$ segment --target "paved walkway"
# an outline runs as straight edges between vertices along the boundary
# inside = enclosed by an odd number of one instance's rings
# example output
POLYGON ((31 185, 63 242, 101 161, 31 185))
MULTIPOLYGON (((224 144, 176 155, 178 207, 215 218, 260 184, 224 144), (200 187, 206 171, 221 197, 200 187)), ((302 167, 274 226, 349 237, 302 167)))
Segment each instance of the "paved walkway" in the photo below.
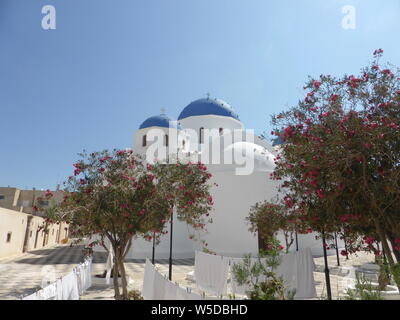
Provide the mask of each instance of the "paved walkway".
POLYGON ((28 295, 34 292, 41 287, 42 281, 49 279, 61 277, 71 271, 75 265, 79 264, 83 259, 82 247, 78 247, 70 248, 69 245, 60 245, 55 247, 35 250, 25 254, 14 257, 0 259, 0 299, 18 299, 22 296, 28 295))
MULTIPOLYGON (((83 261, 83 246, 78 246, 60 245, 55 247, 31 251, 22 255, 5 258, 0 259, 0 300, 14 300, 30 294, 41 288, 42 283, 49 281, 53 281, 58 278, 69 273, 77 265, 83 261)), ((104 272, 107 258, 105 253, 95 252, 93 259, 93 274, 92 272, 93 285, 81 299, 113 299, 114 295, 112 284, 108 285, 105 283, 105 279, 94 277, 104 272)), ((144 272, 144 260, 127 260, 125 265, 128 276, 129 288, 141 290, 144 272)), ((193 270, 194 261, 191 259, 186 260, 176 259, 173 267, 174 275, 174 281, 178 281, 182 285, 189 284, 184 278, 189 271, 193 270)), ((168 260, 156 260, 156 266, 163 273, 168 274, 168 260)))
MULTIPOLYGON (((68 273, 78 264, 83 261, 83 246, 77 246, 61 245, 53 248, 35 250, 20 256, 0 259, 0 299, 17 299, 30 294, 39 289, 43 281, 56 279, 68 273)), ((335 255, 328 257, 331 272, 331 282, 333 298, 342 297, 347 275, 346 266, 361 266, 374 261, 373 255, 363 253, 358 256, 353 256, 349 261, 340 256, 341 266, 345 266, 338 269, 335 255)), ((93 260, 93 285, 81 299, 86 300, 100 299, 104 300, 113 299, 114 295, 112 284, 106 285, 105 279, 94 277, 104 272, 106 259, 106 254, 95 252, 93 260)), ((195 285, 192 281, 185 279, 188 272, 194 269, 194 259, 176 259, 173 265, 173 280, 183 287, 190 287, 196 292, 195 285)), ((144 260, 128 260, 125 265, 128 277, 129 289, 141 290, 144 272, 144 260)), ((317 285, 318 298, 326 297, 325 277, 322 257, 314 259, 317 267, 314 277, 317 285)), ((168 274, 168 260, 156 260, 156 267, 163 274, 168 274)))

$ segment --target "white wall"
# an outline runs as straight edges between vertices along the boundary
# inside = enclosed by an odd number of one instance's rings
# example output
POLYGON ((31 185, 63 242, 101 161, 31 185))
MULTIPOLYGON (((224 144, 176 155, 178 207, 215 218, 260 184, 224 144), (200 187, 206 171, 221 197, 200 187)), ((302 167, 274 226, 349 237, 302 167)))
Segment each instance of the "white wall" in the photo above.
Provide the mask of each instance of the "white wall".
POLYGON ((179 122, 184 130, 188 133, 190 145, 190 151, 199 150, 198 145, 199 142, 200 128, 209 129, 215 129, 219 130, 219 128, 234 130, 237 129, 244 129, 243 123, 233 118, 224 116, 210 115, 204 115, 202 116, 193 116, 180 120, 179 122), (188 129, 194 130, 195 134, 189 130, 188 129))
MULTIPOLYGON (((309 234, 298 234, 298 245, 299 249, 310 248, 313 256, 322 256, 323 254, 322 239, 316 239, 317 233, 311 233, 309 234)), ((344 242, 338 238, 337 240, 338 242, 339 252, 344 249, 344 242)), ((285 246, 285 242, 284 237, 281 232, 277 237, 283 246, 285 246)), ((327 255, 336 255, 336 250, 334 249, 327 250, 327 255)), ((296 245, 295 240, 289 250, 289 251, 293 253, 296 249, 296 245)), ((330 241, 327 241, 327 245, 334 244, 334 240, 330 241)))
POLYGON ((212 193, 215 203, 213 216, 213 223, 208 226, 209 233, 205 237, 210 249, 214 251, 218 254, 235 257, 240 257, 247 253, 258 254, 258 238, 249 231, 249 226, 245 220, 252 206, 257 202, 272 198, 276 193, 276 184, 269 179, 269 173, 257 171, 250 175, 235 175, 234 172, 214 172, 213 180, 219 185, 213 188, 212 193))
MULTIPOLYGON (((238 176, 231 172, 213 172, 213 177, 212 182, 217 182, 218 186, 214 186, 211 191, 215 203, 213 211, 211 215, 213 219, 213 223, 207 225, 208 233, 203 233, 201 239, 205 240, 208 244, 208 248, 218 254, 229 256, 240 257, 247 253, 258 254, 258 241, 257 237, 248 231, 249 227, 245 221, 251 206, 257 202, 274 196, 276 192, 273 181, 269 180, 267 172, 256 172, 248 176, 238 176)), ((173 243, 173 258, 193 258, 195 250, 201 250, 201 243, 190 240, 188 228, 184 223, 178 222, 174 224, 173 243)), ((152 243, 141 240, 135 240, 128 258, 140 258, 151 257, 152 251, 152 243)), ((169 233, 163 236, 161 243, 156 248, 156 258, 169 258, 169 233)))
POLYGON ((4 257, 22 253, 23 249, 25 235, 27 224, 27 214, 11 210, 0 208, 0 257, 4 257), (11 231, 11 242, 6 242, 7 238, 7 234, 11 231))
MULTIPOLYGON (((175 222, 173 226, 173 258, 177 259, 186 258, 194 258, 194 254, 196 246, 195 241, 189 239, 190 234, 189 229, 186 223, 177 221, 175 214, 174 220, 175 222)), ((141 238, 138 238, 133 241, 131 250, 127 256, 127 258, 133 258, 138 259, 147 258, 151 259, 152 255, 152 241, 147 241, 141 238)), ((168 233, 162 236, 161 241, 156 247, 155 252, 155 259, 165 259, 169 258, 170 246, 170 227, 168 223, 168 233)))

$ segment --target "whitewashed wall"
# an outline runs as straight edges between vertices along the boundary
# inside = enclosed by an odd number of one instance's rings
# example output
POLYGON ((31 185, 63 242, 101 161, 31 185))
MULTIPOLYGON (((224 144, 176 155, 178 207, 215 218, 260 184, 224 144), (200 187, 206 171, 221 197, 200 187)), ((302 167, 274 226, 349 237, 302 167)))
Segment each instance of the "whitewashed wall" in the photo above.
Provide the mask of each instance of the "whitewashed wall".
POLYGON ((11 256, 17 254, 22 253, 23 249, 24 242, 26 229, 27 225, 27 214, 16 211, 0 208, 0 257, 11 256), (11 241, 7 243, 7 234, 11 231, 11 241))

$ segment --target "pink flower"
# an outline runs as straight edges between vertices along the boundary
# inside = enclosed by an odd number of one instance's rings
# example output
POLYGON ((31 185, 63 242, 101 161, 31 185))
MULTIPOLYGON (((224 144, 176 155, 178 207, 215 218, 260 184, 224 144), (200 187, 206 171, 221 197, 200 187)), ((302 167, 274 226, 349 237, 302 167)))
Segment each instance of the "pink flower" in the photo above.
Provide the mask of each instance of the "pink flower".
POLYGON ((315 79, 314 84, 315 89, 318 89, 320 87, 321 83, 322 82, 320 82, 316 80, 315 79))
POLYGON ((45 197, 49 197, 53 196, 53 194, 50 190, 46 190, 45 195, 45 197))
POLYGON ((339 96, 336 94, 332 94, 330 98, 331 103, 332 102, 336 102, 339 96))
POLYGON ((373 55, 376 55, 381 54, 385 51, 381 49, 378 49, 374 51, 373 55))
POLYGON ((107 156, 102 158, 101 157, 100 162, 104 162, 112 157, 109 156, 107 156))
POLYGON ((78 169, 81 169, 81 163, 77 163, 73 164, 74 167, 78 169))
POLYGON ((318 197, 322 199, 323 197, 324 199, 325 195, 320 189, 318 190, 315 191, 315 192, 318 197))
POLYGON ((293 127, 290 126, 284 129, 284 137, 285 139, 292 136, 294 134, 294 130, 293 127))

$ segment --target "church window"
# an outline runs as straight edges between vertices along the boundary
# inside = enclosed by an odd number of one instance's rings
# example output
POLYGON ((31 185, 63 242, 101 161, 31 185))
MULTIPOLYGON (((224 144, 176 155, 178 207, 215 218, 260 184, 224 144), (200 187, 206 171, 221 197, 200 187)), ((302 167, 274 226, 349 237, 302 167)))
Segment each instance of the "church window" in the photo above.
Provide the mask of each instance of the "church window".
POLYGON ((223 135, 223 128, 219 128, 219 134, 222 135, 223 135))
POLYGON ((142 146, 145 147, 147 143, 147 135, 144 135, 142 139, 142 146))
POLYGON ((164 139, 165 137, 165 146, 167 146, 168 148, 169 142, 169 136, 167 135, 165 135, 164 139))
POLYGON ((204 141, 204 129, 202 126, 199 131, 199 142, 201 145, 204 141))

